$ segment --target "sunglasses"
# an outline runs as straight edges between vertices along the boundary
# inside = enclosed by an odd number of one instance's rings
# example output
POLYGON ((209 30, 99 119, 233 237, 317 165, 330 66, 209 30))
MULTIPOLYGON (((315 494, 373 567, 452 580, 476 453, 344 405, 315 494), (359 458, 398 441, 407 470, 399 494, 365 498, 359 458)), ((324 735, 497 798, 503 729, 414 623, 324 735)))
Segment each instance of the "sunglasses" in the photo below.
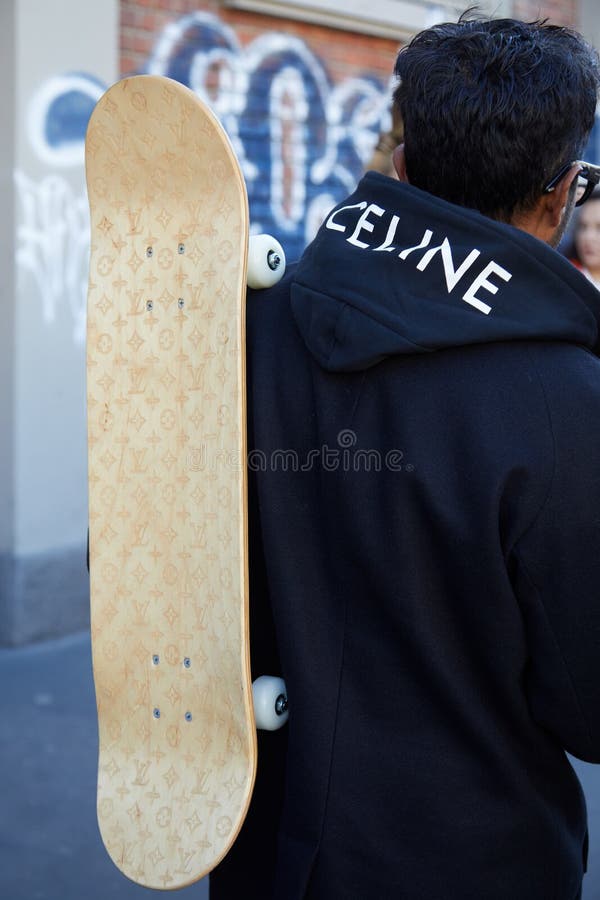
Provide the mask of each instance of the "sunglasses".
POLYGON ((575 195, 576 199, 575 206, 579 207, 585 203, 589 198, 600 181, 600 167, 584 161, 580 161, 576 160, 565 165, 559 171, 547 184, 544 188, 544 193, 549 193, 553 191, 561 180, 571 169, 573 165, 578 165, 580 168, 577 178, 575 195))

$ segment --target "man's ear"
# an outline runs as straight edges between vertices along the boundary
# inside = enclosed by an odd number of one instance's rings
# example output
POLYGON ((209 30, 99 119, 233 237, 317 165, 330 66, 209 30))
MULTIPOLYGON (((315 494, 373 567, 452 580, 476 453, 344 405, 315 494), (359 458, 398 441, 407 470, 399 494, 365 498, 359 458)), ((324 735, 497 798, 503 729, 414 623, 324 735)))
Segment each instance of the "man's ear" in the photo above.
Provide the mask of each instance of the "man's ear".
POLYGON ((524 213, 516 214, 511 220, 511 224, 553 246, 563 222, 564 215, 569 203, 569 192, 574 180, 579 175, 580 167, 576 162, 551 192, 543 194, 532 209, 524 213))
POLYGON ((550 227, 557 228, 561 221, 569 199, 569 191, 574 180, 579 176, 580 166, 575 163, 567 173, 556 186, 553 191, 544 195, 542 199, 550 227))
POLYGON ((409 183, 409 181, 406 172, 406 163, 405 158, 404 143, 400 143, 394 150, 392 156, 393 163, 399 180, 404 183, 409 183))

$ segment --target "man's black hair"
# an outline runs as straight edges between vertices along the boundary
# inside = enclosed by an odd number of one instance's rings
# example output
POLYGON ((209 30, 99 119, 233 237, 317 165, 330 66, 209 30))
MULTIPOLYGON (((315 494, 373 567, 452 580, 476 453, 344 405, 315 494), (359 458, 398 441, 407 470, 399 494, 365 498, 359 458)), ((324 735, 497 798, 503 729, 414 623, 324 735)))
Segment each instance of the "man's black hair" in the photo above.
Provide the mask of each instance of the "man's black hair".
POLYGON ((404 122, 407 177, 413 185, 452 202, 478 210, 493 218, 510 222, 516 213, 530 211, 542 194, 544 186, 562 166, 581 157, 594 121, 600 77, 599 56, 576 31, 541 21, 527 23, 511 19, 486 20, 466 12, 457 23, 439 24, 420 33, 398 53, 395 72, 400 81, 393 96, 404 122))

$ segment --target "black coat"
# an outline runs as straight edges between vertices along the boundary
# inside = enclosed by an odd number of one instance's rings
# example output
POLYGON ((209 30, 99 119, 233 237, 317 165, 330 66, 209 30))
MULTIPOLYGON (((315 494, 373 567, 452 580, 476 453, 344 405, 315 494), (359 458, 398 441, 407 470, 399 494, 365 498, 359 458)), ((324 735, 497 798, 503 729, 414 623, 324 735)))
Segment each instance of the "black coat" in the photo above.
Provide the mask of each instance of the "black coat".
POLYGON ((564 750, 588 761, 600 762, 600 375, 599 348, 600 293, 559 254, 525 233, 370 172, 353 195, 330 216, 301 260, 275 289, 250 295, 248 305, 248 381, 251 490, 251 589, 255 675, 280 669, 288 684, 291 714, 285 731, 261 736, 261 769, 249 821, 232 853, 214 876, 212 899, 349 900, 575 900, 581 888, 587 835, 584 797, 564 750), (277 639, 269 637, 269 603, 277 639))

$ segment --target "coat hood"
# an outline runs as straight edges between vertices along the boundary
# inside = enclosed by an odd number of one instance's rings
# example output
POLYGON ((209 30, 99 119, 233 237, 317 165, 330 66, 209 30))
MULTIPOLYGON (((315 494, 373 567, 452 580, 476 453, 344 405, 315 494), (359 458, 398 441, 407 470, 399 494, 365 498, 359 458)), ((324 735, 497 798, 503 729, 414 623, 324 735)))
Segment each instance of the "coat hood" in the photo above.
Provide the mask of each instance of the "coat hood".
POLYGON ((510 340, 555 340, 580 344, 598 353, 600 349, 600 292, 559 253, 527 233, 371 171, 360 182, 354 194, 333 210, 300 260, 291 285, 292 311, 307 347, 323 368, 332 371, 356 371, 370 367, 389 356, 429 352, 451 347, 510 340))

